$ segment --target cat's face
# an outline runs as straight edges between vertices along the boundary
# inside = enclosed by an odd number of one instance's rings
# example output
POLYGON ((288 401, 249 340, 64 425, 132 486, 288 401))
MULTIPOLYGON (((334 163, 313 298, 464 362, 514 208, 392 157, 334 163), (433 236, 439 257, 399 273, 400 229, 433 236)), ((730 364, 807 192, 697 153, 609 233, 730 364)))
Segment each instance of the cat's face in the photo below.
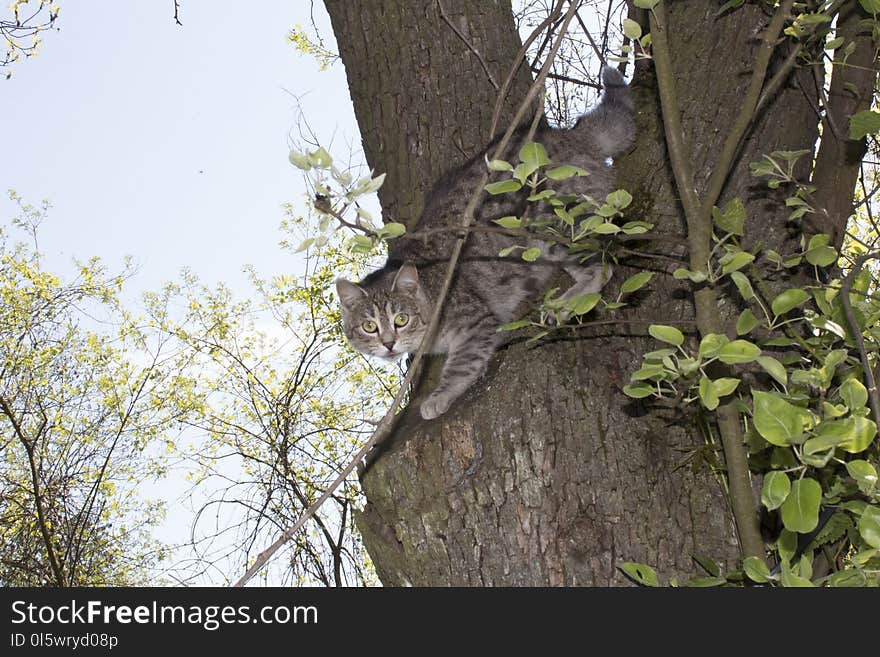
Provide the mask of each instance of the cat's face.
POLYGON ((426 331, 429 320, 429 305, 420 287, 416 268, 410 264, 405 264, 398 270, 365 285, 356 284, 343 279, 336 280, 336 288, 341 303, 344 332, 352 347, 362 353, 395 361, 406 353, 413 353, 417 350, 426 331))

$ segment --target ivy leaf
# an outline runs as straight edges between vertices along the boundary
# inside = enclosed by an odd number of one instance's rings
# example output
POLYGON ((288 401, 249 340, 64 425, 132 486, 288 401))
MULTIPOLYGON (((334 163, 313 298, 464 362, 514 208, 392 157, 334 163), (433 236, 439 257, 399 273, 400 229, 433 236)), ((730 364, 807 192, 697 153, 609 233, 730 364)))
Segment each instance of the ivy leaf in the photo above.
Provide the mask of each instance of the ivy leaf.
POLYGON ((779 507, 787 498, 791 489, 791 483, 787 474, 779 471, 771 471, 766 474, 764 479, 761 496, 761 503, 769 510, 773 510, 779 507))
POLYGON ((792 532, 807 533, 815 529, 818 524, 818 520, 822 491, 820 484, 812 478, 804 478, 793 482, 790 493, 781 506, 781 515, 784 527, 792 532))
POLYGON ((791 288, 781 293, 774 298, 771 304, 772 311, 777 316, 783 315, 791 310, 807 301, 811 297, 808 293, 799 288, 791 288))
POLYGON ((655 587, 659 587, 659 582, 656 573, 653 568, 644 564, 632 562, 623 562, 617 566, 624 574, 636 583, 643 586, 655 587))
POLYGON ((677 329, 673 327, 664 325, 657 325, 651 324, 648 329, 649 334, 656 339, 676 346, 681 346, 684 341, 684 335, 677 329))

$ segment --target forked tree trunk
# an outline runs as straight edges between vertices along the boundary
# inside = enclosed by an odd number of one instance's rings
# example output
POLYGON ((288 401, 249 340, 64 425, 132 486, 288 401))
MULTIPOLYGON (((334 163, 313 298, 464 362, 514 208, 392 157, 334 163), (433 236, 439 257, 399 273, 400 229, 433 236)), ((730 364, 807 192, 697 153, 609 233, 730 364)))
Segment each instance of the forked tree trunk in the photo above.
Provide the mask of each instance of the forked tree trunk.
MULTIPOLYGON (((384 585, 616 585, 626 583, 616 566, 625 561, 649 562, 664 578, 694 573, 692 555, 707 556, 734 566, 738 553, 736 534, 720 478, 709 465, 723 462, 713 428, 696 415, 653 408, 627 398, 621 391, 646 351, 658 348, 640 323, 623 323, 563 333, 555 340, 510 345, 497 355, 486 377, 439 419, 424 423, 415 411, 407 413, 361 479, 368 502, 356 521, 384 585)), ((439 174, 478 152, 486 141, 496 94, 477 58, 441 17, 436 0, 326 1, 348 78, 369 166, 389 174, 380 196, 384 210, 397 221, 416 219, 422 194, 439 174)), ((684 126, 698 185, 704 184, 740 104, 767 15, 751 4, 718 19, 716 2, 667 0, 671 47, 684 126)), ((724 197, 742 196, 749 212, 747 233, 782 252, 792 248, 785 210, 773 203, 764 185, 749 175, 748 163, 773 150, 812 148, 817 136, 816 115, 801 90, 789 84, 769 106, 750 136, 724 197)), ((636 148, 618 163, 620 185, 636 196, 629 217, 655 223, 657 233, 683 236, 684 223, 669 169, 652 69, 641 67, 635 85, 639 129, 636 148)), ((444 0, 445 12, 483 57, 497 82, 502 83, 520 46, 507 1, 444 0)), ((606 318, 661 322, 693 317, 689 289, 668 275, 677 267, 663 264, 648 289, 630 307, 606 318)), ((523 97, 530 81, 521 66, 508 107, 523 97)), ((739 312, 734 297, 727 296, 724 309, 727 317, 739 312)), ((621 267, 608 292, 636 269, 621 267)), ((654 245, 655 251, 685 255, 664 242, 654 245)))

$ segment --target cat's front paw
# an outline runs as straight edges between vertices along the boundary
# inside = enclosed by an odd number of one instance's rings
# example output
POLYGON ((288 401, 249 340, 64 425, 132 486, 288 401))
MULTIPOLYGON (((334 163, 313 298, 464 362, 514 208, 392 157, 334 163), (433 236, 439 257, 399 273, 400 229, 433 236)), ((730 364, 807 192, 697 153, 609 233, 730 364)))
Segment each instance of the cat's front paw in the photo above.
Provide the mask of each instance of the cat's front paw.
POLYGON ((420 405, 420 413, 424 420, 429 420, 438 417, 446 412, 450 406, 451 400, 445 396, 432 394, 420 405))

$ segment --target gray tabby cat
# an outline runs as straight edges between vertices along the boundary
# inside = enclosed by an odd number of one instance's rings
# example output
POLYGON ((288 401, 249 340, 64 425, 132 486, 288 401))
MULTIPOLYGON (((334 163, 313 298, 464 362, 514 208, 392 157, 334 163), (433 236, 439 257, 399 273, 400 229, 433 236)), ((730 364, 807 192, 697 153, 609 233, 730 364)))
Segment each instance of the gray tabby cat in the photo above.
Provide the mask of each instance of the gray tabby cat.
MULTIPOLYGON (((482 375, 499 343, 498 327, 522 316, 562 269, 575 281, 562 297, 563 301, 600 290, 611 274, 608 266, 597 262, 582 264, 578 255, 569 255, 566 248, 533 238, 527 246, 540 246, 543 255, 536 262, 525 262, 515 254, 507 259, 497 256, 502 249, 524 242, 523 238, 489 232, 472 232, 467 239, 441 316, 439 328, 428 352, 447 354, 439 385, 419 406, 423 419, 437 418, 482 375)), ((393 241, 386 264, 356 284, 340 278, 335 284, 341 304, 344 331, 352 347, 365 354, 393 360, 417 350, 426 331, 458 231, 433 232, 428 242, 403 237, 393 241)), ((533 140, 544 145, 552 161, 582 167, 590 175, 558 181, 556 193, 585 195, 600 200, 614 188, 609 159, 627 151, 632 144, 634 129, 632 98, 624 79, 617 70, 606 66, 602 73, 604 90, 601 102, 569 129, 544 128, 533 140)), ((493 143, 485 151, 459 168, 444 175, 428 195, 416 231, 460 226, 465 206, 486 164, 485 155, 494 151, 493 143)), ((507 215, 521 216, 526 208, 526 191, 485 197, 475 212, 474 224, 480 226, 507 215)), ((514 160, 525 139, 525 129, 515 134, 504 160, 514 160)))

